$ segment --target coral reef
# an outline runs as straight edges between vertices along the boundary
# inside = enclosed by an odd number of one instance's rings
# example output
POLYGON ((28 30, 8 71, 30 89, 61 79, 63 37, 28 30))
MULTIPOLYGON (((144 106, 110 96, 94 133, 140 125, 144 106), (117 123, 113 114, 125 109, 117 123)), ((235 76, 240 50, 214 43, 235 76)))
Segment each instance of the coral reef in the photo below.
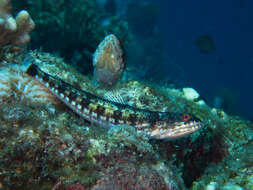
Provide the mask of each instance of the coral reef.
POLYGON ((120 46, 120 42, 119 41, 115 35, 111 34, 111 35, 106 36, 104 40, 100 43, 93 56, 93 65, 95 69, 94 74, 95 75, 95 79, 102 85, 107 86, 111 86, 115 84, 120 78, 122 74, 124 68, 123 53, 123 52, 120 46))
POLYGON ((18 45, 18 46, 27 44, 30 40, 30 33, 35 27, 35 25, 28 12, 24 10, 20 11, 14 19, 12 15, 11 16, 11 11, 12 9, 10 0, 2 0, 0 3, 0 30, 1 34, 0 41, 0 48, 2 48, 8 45, 18 45))
MULTIPOLYGON (((223 137, 225 146, 222 145, 225 152, 225 156, 221 157, 216 153, 212 156, 216 156, 215 162, 209 164, 200 178, 193 183, 192 189, 194 190, 207 188, 212 185, 216 188, 213 189, 242 189, 249 190, 253 188, 253 179, 252 181, 253 173, 252 157, 253 153, 252 150, 253 124, 248 122, 244 122, 235 117, 233 118, 228 116, 223 119, 225 120, 223 124, 226 128, 221 135, 221 139, 223 137)), ((222 150, 221 146, 219 150, 222 150)))
MULTIPOLYGON (((65 63, 62 58, 38 51, 16 54, 15 50, 7 52, 3 50, 10 47, 23 46, 30 40, 30 33, 35 26, 27 11, 20 11, 14 19, 11 14, 11 5, 9 0, 2 0, 0 4, 0 47, 1 51, 0 70, 0 189, 9 190, 16 189, 91 190, 132 189, 141 190, 145 189, 160 190, 202 190, 253 189, 253 124, 238 117, 228 115, 223 110, 212 108, 206 105, 197 92, 193 88, 174 89, 169 87, 129 80, 117 84, 117 88, 112 91, 105 88, 99 88, 93 84, 92 79, 79 73, 71 66, 65 63), (82 119, 70 109, 61 103, 45 88, 38 82, 23 72, 31 62, 36 64, 44 71, 90 93, 128 104, 136 107, 153 111, 186 112, 191 113, 205 122, 205 127, 185 138, 178 139, 174 141, 152 140, 128 126, 123 125, 108 129, 98 127, 82 119)), ((35 41, 34 47, 43 46, 71 57, 75 51, 83 53, 84 46, 89 52, 93 52, 98 43, 106 33, 115 33, 121 41, 129 38, 127 22, 119 21, 119 17, 97 12, 95 1, 85 0, 72 1, 54 0, 37 1, 13 0, 17 13, 21 6, 26 6, 38 25, 37 31, 34 35, 35 41), (73 40, 72 36, 77 37, 73 40)), ((139 60, 134 57, 133 63, 144 62, 148 64, 160 62, 159 44, 152 24, 149 31, 146 31, 143 39, 133 43, 132 48, 139 60), (157 56, 143 58, 146 52, 157 56), (141 46, 142 42, 147 45, 141 46), (150 37, 147 41, 146 36, 150 37)), ((151 4, 138 4, 139 8, 129 7, 128 18, 129 22, 136 22, 132 29, 138 31, 148 21, 154 23, 157 12, 155 5, 151 4), (146 18, 143 22, 136 20, 141 8, 146 18)), ((107 57, 102 57, 102 61, 109 60, 107 70, 114 73, 115 77, 110 78, 113 84, 119 79, 123 69, 122 54, 121 50, 114 47, 120 46, 117 40, 113 48, 108 48, 119 53, 118 62, 113 62, 110 58, 111 54, 107 57)), ((106 7, 113 15, 115 11, 113 7, 107 7, 112 1, 108 1, 106 7)), ((142 63, 140 70, 148 69, 142 63)), ((154 71, 158 67, 153 64, 154 71)))
MULTIPOLYGON (((32 51, 27 54, 20 65, 13 64, 13 57, 11 61, 5 60, 1 62, 0 93, 0 158, 0 189, 45 189, 64 190, 77 189, 84 190, 113 189, 156 189, 177 190, 190 189, 194 190, 203 189, 227 189, 231 188, 252 190, 252 160, 253 154, 252 150, 253 124, 240 118, 227 115, 221 110, 209 107, 202 101, 197 98, 190 99, 185 96, 185 90, 152 85, 130 80, 123 83, 118 84, 116 93, 120 95, 125 102, 133 106, 146 109, 160 111, 169 111, 190 112, 202 119, 206 124, 204 128, 188 137, 173 141, 151 140, 127 126, 120 126, 109 129, 97 127, 81 118, 72 111, 57 101, 35 81, 23 73, 24 67, 30 63, 35 63, 44 71, 52 75, 56 76, 73 85, 102 97, 109 91, 94 86, 91 79, 78 73, 74 68, 66 64, 61 58, 37 51, 32 51)), ((20 58, 16 57, 15 63, 19 62, 20 58)))
MULTIPOLYGON (((38 99, 44 102, 38 107, 36 96, 32 95, 35 93, 46 96, 46 92, 41 88, 31 78, 30 81, 33 85, 16 89, 16 84, 12 78, 18 76, 21 83, 26 80, 27 76, 23 73, 21 75, 22 66, 11 68, 9 64, 5 73, 8 77, 1 82, 1 88, 7 93, 3 95, 4 100, 12 100, 4 103, 1 100, 0 111, 1 115, 0 120, 1 131, 0 154, 5 155, 5 159, 0 162, 1 167, 0 182, 4 189, 50 189, 54 188, 67 189, 79 188, 98 189, 110 189, 115 186, 120 189, 125 188, 131 189, 137 181, 139 184, 138 189, 142 189, 151 184, 154 190, 162 185, 163 189, 182 189, 184 186, 180 177, 171 170, 169 165, 159 160, 159 156, 155 154, 149 140, 131 128, 127 127, 112 129, 107 132, 103 129, 93 126, 77 116, 70 110, 58 104, 52 108, 48 109, 48 103, 51 99, 50 94, 47 94, 50 99, 38 99), (15 68, 20 70, 20 74, 10 71, 15 68), (8 96, 17 92, 25 94, 15 96, 8 96), (128 175, 130 171, 135 171, 135 176, 128 175), (118 180, 114 174, 118 174, 122 176, 118 180), (164 175, 159 175, 162 170, 164 175), (14 88, 7 88, 10 86, 14 86, 14 88), (155 183, 150 183, 153 179, 155 183), (104 182, 107 186, 103 186, 104 182)), ((28 59, 24 62, 32 62, 37 64, 46 71, 64 79, 74 85, 79 84, 81 88, 85 88, 94 93, 97 87, 80 84, 82 83, 87 84, 89 79, 77 73, 60 59, 51 56, 51 55, 38 52, 29 52, 28 59)))
POLYGON ((106 169, 105 177, 98 181, 96 185, 91 189, 94 190, 105 190, 112 189, 116 190, 129 189, 142 189, 159 190, 157 189, 164 190, 171 190, 175 188, 176 187, 169 187, 164 181, 160 175, 150 167, 146 165, 138 165, 136 168, 136 165, 131 163, 126 163, 122 162, 124 163, 118 163, 118 167, 111 167, 106 169), (117 180, 116 176, 121 176, 117 180))

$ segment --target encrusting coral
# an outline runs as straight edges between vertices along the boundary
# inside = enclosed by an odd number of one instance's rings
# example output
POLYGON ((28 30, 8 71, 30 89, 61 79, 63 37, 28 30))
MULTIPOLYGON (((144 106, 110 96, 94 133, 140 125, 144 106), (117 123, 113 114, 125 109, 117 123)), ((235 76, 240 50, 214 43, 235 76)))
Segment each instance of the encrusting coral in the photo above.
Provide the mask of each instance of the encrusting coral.
POLYGON ((10 0, 1 0, 0 3, 0 48, 2 48, 8 45, 14 45, 20 46, 24 45, 30 41, 30 37, 29 35, 31 31, 35 28, 35 25, 28 12, 24 10, 20 11, 15 18, 11 15, 11 11, 12 9, 10 0))

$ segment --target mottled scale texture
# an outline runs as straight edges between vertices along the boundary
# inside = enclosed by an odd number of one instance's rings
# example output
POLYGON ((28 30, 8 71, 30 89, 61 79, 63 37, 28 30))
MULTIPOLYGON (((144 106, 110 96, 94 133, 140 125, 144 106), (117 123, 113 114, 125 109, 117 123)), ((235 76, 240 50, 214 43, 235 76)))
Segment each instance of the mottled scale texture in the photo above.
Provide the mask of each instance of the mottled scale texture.
POLYGON ((111 35, 106 36, 104 40, 100 43, 93 56, 93 65, 95 69, 94 72, 95 79, 99 82, 99 84, 106 86, 111 86, 115 84, 120 78, 124 69, 123 52, 120 46, 120 43, 116 36, 112 34, 109 34, 111 35))
POLYGON ((110 101, 94 95, 88 92, 79 89, 65 82, 58 78, 51 76, 39 69, 38 65, 32 64, 27 70, 27 74, 33 77, 46 86, 49 90, 53 94, 66 104, 70 108, 85 119, 100 126, 107 127, 122 125, 126 125, 134 127, 140 132, 144 132, 148 137, 163 139, 163 138, 172 139, 190 134, 200 129, 202 125, 201 121, 192 115, 183 113, 158 112, 140 109, 130 106, 110 101))

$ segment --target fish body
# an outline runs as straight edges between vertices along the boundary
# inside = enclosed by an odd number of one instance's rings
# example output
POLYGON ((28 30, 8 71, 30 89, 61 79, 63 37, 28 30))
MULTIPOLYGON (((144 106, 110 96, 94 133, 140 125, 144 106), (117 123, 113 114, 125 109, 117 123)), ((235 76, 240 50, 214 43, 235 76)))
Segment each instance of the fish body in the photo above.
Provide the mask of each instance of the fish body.
POLYGON ((136 128, 136 130, 144 133, 151 138, 166 139, 173 139, 188 135, 198 130, 202 127, 202 122, 192 115, 184 113, 158 112, 141 109, 132 106, 110 101, 75 87, 67 83, 60 79, 50 75, 41 70, 37 65, 31 64, 26 71, 26 73, 37 80, 50 90, 49 91, 70 108, 86 120, 99 126, 108 127, 116 127, 119 125, 128 125, 136 128))
POLYGON ((197 46, 201 53, 209 54, 214 52, 216 49, 214 41, 211 35, 205 34, 200 36, 196 39, 195 44, 197 46))
POLYGON ((112 86, 117 83, 117 82, 120 78, 124 69, 123 52, 122 48, 121 47, 120 42, 115 35, 111 34, 106 36, 104 40, 100 43, 95 52, 93 55, 93 65, 95 69, 94 72, 95 79, 103 86, 107 86, 108 87, 112 86))

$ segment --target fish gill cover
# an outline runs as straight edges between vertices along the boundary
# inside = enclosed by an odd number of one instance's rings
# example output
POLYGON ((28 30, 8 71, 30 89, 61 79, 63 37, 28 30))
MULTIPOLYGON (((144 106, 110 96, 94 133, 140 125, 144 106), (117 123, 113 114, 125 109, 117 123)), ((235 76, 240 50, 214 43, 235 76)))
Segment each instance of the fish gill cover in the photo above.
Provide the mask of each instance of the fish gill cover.
MULTIPOLYGON (((91 72, 89 76, 83 74, 79 60, 83 64, 92 64, 90 58, 84 59, 87 54, 83 53, 83 49, 93 55, 98 44, 110 30, 114 30, 125 52, 129 51, 131 40, 139 47, 130 50, 141 51, 140 43, 157 44, 155 31, 151 32, 150 39, 145 42, 141 40, 134 40, 139 35, 131 29, 127 31, 128 41, 120 36, 124 34, 126 28, 119 28, 120 23, 129 23, 124 18, 136 3, 148 13, 155 10, 157 6, 146 2, 130 1, 128 8, 124 8, 121 15, 109 6, 118 7, 121 1, 91 1, 79 0, 72 4, 67 1, 56 0, 52 1, 12 1, 16 11, 18 7, 27 7, 26 18, 27 23, 35 23, 41 29, 39 34, 35 29, 32 35, 31 47, 41 46, 55 51, 48 53, 38 50, 26 50, 27 40, 20 44, 15 40, 24 34, 29 35, 33 27, 24 27, 20 30, 9 31, 9 18, 13 24, 15 20, 12 15, 10 0, 0 0, 0 9, 5 9, 5 14, 1 16, 2 26, 1 30, 2 34, 7 34, 8 38, 0 38, 1 43, 0 50, 1 54, 0 71, 0 189, 8 190, 17 189, 50 189, 54 190, 87 189, 95 190, 150 189, 156 190, 207 189, 252 189, 253 124, 236 116, 230 116, 222 110, 208 106, 197 91, 190 87, 176 88, 172 85, 163 85, 135 79, 143 77, 137 72, 131 72, 132 67, 136 70, 147 66, 144 62, 151 59, 143 57, 143 61, 134 64, 124 68, 123 78, 118 77, 118 83, 108 88, 96 84, 91 72), (180 138, 157 140, 150 137, 149 133, 156 135, 162 134, 165 128, 172 125, 167 134, 172 135, 177 128, 183 133, 191 121, 195 123, 200 121, 204 122, 204 126, 199 130, 180 138), (72 21, 69 26, 73 26, 73 33, 68 33, 71 29, 66 26, 62 29, 61 16, 67 15, 70 11, 81 14, 83 20, 88 22, 80 27, 83 35, 77 38, 74 17, 64 22, 72 21), (63 32, 65 36, 59 45, 57 39, 52 47, 52 37, 48 32, 63 32), (64 59, 59 56, 68 51, 62 49, 62 43, 67 44, 70 52, 64 59), (77 41, 83 44, 75 48, 71 44, 77 41), (107 128, 100 127, 104 124, 114 126, 107 128), (104 28, 101 33, 101 20, 104 28), (96 33, 102 35, 97 38, 96 33), (116 99, 114 95, 121 97, 116 99), (104 24, 109 21, 109 25, 104 24)), ((126 59, 126 64, 134 60, 126 59)), ((148 71, 142 68, 141 72, 148 71)), ((153 54, 158 56, 159 52, 153 54)))

